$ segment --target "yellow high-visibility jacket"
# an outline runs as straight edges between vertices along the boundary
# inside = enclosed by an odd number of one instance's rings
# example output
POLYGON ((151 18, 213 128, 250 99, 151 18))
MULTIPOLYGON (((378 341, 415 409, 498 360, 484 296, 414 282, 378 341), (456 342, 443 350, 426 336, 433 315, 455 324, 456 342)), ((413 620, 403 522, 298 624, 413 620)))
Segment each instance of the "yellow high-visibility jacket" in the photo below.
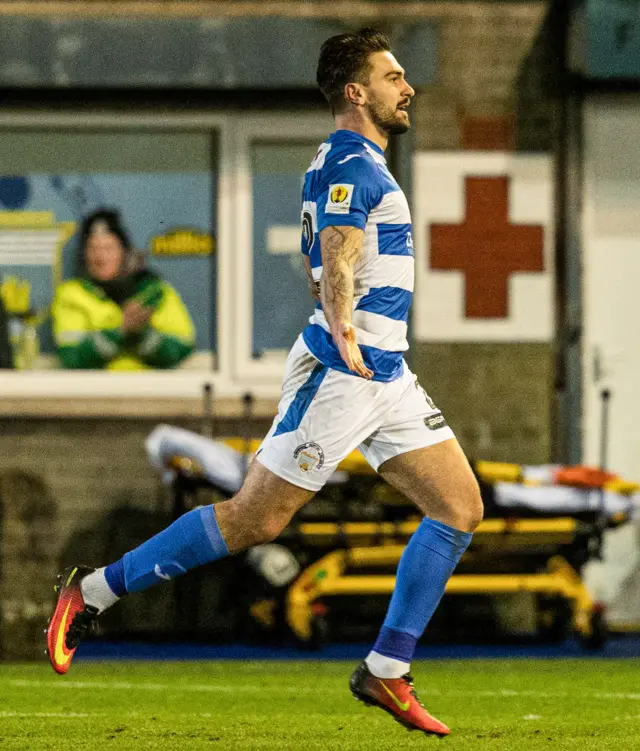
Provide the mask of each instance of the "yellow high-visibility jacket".
POLYGON ((52 306, 53 328, 59 358, 64 368, 87 369, 133 370, 174 367, 194 351, 194 327, 188 312, 178 293, 167 283, 151 275, 142 280, 133 293, 123 304, 133 301, 152 307, 154 311, 146 328, 137 334, 127 334, 122 330, 123 316, 121 307, 105 294, 102 288, 85 279, 73 279, 58 286, 52 306))

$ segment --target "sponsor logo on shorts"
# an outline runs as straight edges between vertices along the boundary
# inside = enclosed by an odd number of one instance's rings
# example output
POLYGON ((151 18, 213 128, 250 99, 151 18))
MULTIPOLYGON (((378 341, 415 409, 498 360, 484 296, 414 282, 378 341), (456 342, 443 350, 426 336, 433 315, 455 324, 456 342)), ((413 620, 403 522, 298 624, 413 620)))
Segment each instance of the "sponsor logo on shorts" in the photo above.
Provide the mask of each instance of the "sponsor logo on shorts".
POLYGON ((427 403, 433 410, 437 409, 435 404, 425 390, 419 383, 416 377, 414 384, 417 390, 421 391, 427 403))
POLYGON ((447 426, 446 421, 442 413, 438 413, 428 416, 424 420, 426 427, 430 430, 436 430, 447 426))
POLYGON ((324 463, 324 453, 322 449, 317 443, 311 442, 307 442, 297 447, 294 452, 294 456, 301 471, 306 472, 321 468, 324 463))

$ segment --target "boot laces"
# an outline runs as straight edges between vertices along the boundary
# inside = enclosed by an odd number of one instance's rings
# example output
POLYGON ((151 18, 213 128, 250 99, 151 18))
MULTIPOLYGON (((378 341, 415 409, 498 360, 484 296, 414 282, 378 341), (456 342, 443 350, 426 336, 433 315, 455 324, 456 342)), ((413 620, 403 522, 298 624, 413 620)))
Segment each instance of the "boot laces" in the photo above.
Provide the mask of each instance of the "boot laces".
POLYGON ((67 648, 72 649, 77 646, 80 640, 95 629, 98 610, 91 606, 86 606, 83 610, 76 613, 68 630, 66 638, 67 648))
POLYGON ((426 710, 426 708, 417 695, 413 682, 413 678, 409 673, 401 677, 410 687, 410 694, 415 700, 419 705, 421 707, 426 710))

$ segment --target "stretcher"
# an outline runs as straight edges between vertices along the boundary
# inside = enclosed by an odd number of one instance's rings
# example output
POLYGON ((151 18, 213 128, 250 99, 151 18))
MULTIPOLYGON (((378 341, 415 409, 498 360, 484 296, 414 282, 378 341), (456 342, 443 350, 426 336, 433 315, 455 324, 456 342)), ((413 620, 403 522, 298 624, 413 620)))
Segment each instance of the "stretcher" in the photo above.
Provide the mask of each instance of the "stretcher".
MULTIPOLYGON (((491 597, 527 592, 559 604, 564 622, 560 631, 574 630, 586 648, 600 648, 606 639, 606 623, 602 607, 591 598, 580 577, 581 567, 596 552, 603 529, 625 523, 636 513, 640 500, 638 485, 590 468, 552 465, 528 466, 479 461, 473 463, 488 513, 474 535, 472 543, 447 587, 447 595, 486 595, 491 597)), ((411 506, 395 510, 405 516, 373 521, 327 521, 296 519, 278 541, 314 559, 287 590, 284 612, 289 629, 300 643, 318 646, 326 634, 326 598, 369 595, 389 596, 394 588, 396 567, 406 543, 420 521, 411 506)), ((231 497, 239 488, 259 441, 235 438, 215 441, 179 428, 161 424, 151 433, 146 444, 151 464, 163 473, 174 492, 176 516, 189 508, 188 495, 196 488, 205 486, 216 491, 220 497, 231 497)), ((354 477, 376 483, 376 476, 359 452, 354 452, 343 461, 330 480, 335 489, 346 493, 354 477)))
MULTIPOLYGON (((527 519, 512 521, 493 519, 483 521, 475 532, 472 546, 462 559, 461 568, 482 568, 483 550, 493 556, 508 557, 510 553, 520 553, 524 549, 535 550, 535 556, 545 555, 544 569, 529 573, 519 573, 508 570, 498 573, 456 573, 449 580, 446 590, 447 595, 503 595, 527 592, 560 599, 571 606, 571 625, 586 648, 599 648, 607 637, 602 607, 593 602, 578 573, 562 555, 549 554, 556 546, 572 544, 580 534, 579 523, 570 517, 544 520, 527 519)), ((395 571, 405 546, 391 542, 378 545, 335 550, 325 555, 306 569, 289 588, 286 609, 287 623, 300 642, 319 646, 326 632, 325 609, 313 607, 325 597, 357 595, 391 595, 395 585, 395 571), (381 572, 386 567, 391 573, 381 572)), ((392 531, 407 537, 417 528, 418 522, 408 523, 392 531)), ((329 533, 322 526, 309 524, 303 531, 308 535, 329 533)), ((381 534, 378 529, 344 529, 349 534, 381 534)))
MULTIPOLYGON (((473 466, 479 479, 494 489, 491 503, 503 509, 536 511, 546 514, 571 514, 585 512, 600 512, 612 518, 621 513, 625 518, 632 516, 640 506, 640 486, 609 474, 603 475, 587 468, 574 472, 573 485, 568 485, 568 472, 558 465, 527 466, 478 460, 473 466), (558 477, 564 482, 558 483, 558 477)), ((182 480, 186 488, 200 484, 217 489, 220 493, 230 496, 239 490, 249 463, 260 444, 260 440, 235 438, 213 440, 187 430, 167 425, 158 425, 147 438, 146 447, 151 464, 162 473, 167 485, 182 480)), ((354 451, 343 460, 330 480, 330 484, 341 485, 353 476, 374 477, 375 473, 359 451, 354 451)))

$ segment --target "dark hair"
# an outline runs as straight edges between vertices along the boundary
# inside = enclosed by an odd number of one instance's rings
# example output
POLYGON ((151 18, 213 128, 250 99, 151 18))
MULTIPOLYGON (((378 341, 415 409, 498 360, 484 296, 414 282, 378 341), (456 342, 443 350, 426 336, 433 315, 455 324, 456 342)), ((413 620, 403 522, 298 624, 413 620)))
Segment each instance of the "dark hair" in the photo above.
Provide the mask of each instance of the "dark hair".
POLYGON ((321 47, 316 76, 317 84, 335 113, 344 110, 344 88, 349 82, 367 83, 371 68, 368 58, 373 52, 390 51, 390 41, 386 35, 372 28, 365 27, 353 32, 344 33, 327 39, 321 47))
POLYGON ((130 252, 133 248, 131 240, 128 234, 122 224, 120 215, 117 210, 109 209, 100 209, 88 215, 82 222, 80 235, 81 250, 83 254, 89 237, 96 222, 104 222, 107 226, 109 232, 117 236, 124 248, 126 252, 130 252))

